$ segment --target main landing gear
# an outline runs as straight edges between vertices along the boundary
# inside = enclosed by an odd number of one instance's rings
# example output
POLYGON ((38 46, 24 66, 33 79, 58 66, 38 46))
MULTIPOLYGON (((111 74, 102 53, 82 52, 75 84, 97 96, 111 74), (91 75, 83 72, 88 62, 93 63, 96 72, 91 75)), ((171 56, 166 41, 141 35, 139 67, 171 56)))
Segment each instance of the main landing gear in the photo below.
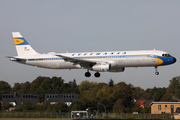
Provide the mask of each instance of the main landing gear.
POLYGON ((100 77, 100 73, 98 72, 97 72, 93 75, 96 77, 100 77))
MULTIPOLYGON (((86 77, 90 77, 91 76, 91 72, 90 74, 89 69, 85 74, 86 77)), ((100 77, 100 73, 98 72, 97 72, 93 75, 96 77, 100 77)))
POLYGON ((88 70, 85 74, 86 77, 90 77, 91 75, 91 74, 88 70))
POLYGON ((159 72, 157 70, 157 66, 155 66, 155 72, 156 70, 155 74, 158 75, 159 75, 159 72))

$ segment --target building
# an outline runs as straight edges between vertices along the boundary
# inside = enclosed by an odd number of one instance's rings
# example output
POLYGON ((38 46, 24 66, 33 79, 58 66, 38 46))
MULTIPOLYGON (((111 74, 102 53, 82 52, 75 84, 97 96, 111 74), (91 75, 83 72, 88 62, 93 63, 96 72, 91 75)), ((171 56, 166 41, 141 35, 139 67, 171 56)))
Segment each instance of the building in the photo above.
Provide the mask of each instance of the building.
POLYGON ((159 114, 172 113, 170 114, 175 113, 179 113, 180 111, 180 102, 152 102, 151 104, 150 102, 151 108, 151 114, 159 114))
POLYGON ((152 100, 147 100, 144 99, 140 100, 134 100, 136 105, 137 105, 142 108, 150 106, 150 103, 154 101, 152 100))
POLYGON ((32 94, 19 94, 15 93, 13 94, 3 94, 2 97, 2 102, 4 105, 7 101, 8 102, 14 106, 14 108, 20 107, 21 103, 24 101, 30 100, 34 106, 35 105, 38 103, 38 95, 32 94))
POLYGON ((76 94, 45 94, 45 103, 50 102, 50 104, 55 104, 59 102, 65 102, 69 107, 71 105, 73 101, 78 99, 78 95, 76 94))

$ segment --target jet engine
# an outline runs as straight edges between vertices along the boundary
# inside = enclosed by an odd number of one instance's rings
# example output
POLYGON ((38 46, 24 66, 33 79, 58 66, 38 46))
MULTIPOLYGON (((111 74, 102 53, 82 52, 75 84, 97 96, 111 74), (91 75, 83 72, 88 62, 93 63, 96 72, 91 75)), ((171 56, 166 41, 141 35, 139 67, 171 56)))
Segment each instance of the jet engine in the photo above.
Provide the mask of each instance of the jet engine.
POLYGON ((112 67, 111 63, 99 63, 95 65, 94 65, 91 70, 94 71, 105 72, 109 71, 107 72, 122 72, 126 69, 124 67, 120 68, 116 67, 112 67))
POLYGON ((111 64, 105 63, 99 63, 101 64, 97 64, 93 66, 91 70, 94 71, 98 71, 103 72, 111 70, 111 64))

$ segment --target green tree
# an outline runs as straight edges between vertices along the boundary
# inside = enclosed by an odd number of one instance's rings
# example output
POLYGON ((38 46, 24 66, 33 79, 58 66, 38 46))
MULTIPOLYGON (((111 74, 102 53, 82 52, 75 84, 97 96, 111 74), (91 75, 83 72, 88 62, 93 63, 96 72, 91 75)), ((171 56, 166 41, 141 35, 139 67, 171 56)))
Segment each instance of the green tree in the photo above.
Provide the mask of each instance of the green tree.
POLYGON ((55 112, 55 105, 49 105, 47 109, 46 108, 46 112, 55 112))
POLYGON ((7 102, 3 105, 2 110, 5 111, 10 110, 8 109, 14 106, 8 102, 7 102))
POLYGON ((168 93, 170 93, 174 94, 176 89, 179 88, 180 82, 180 76, 176 76, 178 77, 173 77, 172 80, 169 80, 170 83, 168 87, 168 93))
POLYGON ((50 105, 50 103, 48 102, 46 103, 41 103, 36 105, 34 110, 37 111, 42 112, 46 111, 46 110, 50 105))
POLYGON ((109 103, 108 102, 107 98, 105 97, 101 99, 98 104, 99 108, 98 106, 99 109, 97 109, 101 111, 99 112, 105 112, 105 109, 108 110, 108 108, 107 108, 109 103), (105 107, 105 108, 104 108, 104 107, 105 107))
POLYGON ((177 97, 178 97, 179 100, 180 98, 180 94, 179 96, 180 88, 180 76, 176 76, 178 77, 173 77, 172 80, 168 80, 170 81, 170 84, 169 84, 167 93, 169 94, 173 94, 177 97))
POLYGON ((140 105, 135 104, 133 108, 132 107, 132 112, 144 113, 143 112, 143 108, 141 107, 138 106, 140 105))
POLYGON ((146 98, 148 94, 148 93, 145 92, 144 89, 143 89, 139 87, 133 87, 132 92, 133 98, 136 99, 146 99, 146 98))
POLYGON ((66 92, 67 90, 65 89, 68 89, 67 86, 65 88, 64 81, 61 77, 54 77, 52 78, 45 78, 47 79, 43 81, 38 89, 37 88, 36 95, 37 93, 39 98, 38 100, 39 102, 43 102, 45 97, 45 94, 50 93, 68 93, 66 92))
POLYGON ((144 113, 151 113, 151 106, 146 106, 148 107, 144 107, 143 112, 144 113))
POLYGON ((111 78, 109 82, 109 87, 114 87, 114 82, 111 78))
POLYGON ((124 100, 120 99, 116 101, 113 107, 113 112, 120 113, 124 113, 124 108, 123 101, 124 100))
POLYGON ((80 94, 83 94, 85 91, 93 89, 97 84, 97 82, 90 82, 86 80, 87 81, 82 81, 80 85, 79 84, 79 88, 80 94))
POLYGON ((171 100, 172 99, 172 95, 170 94, 165 94, 161 97, 160 101, 162 101, 166 102, 171 100))
POLYGON ((10 84, 4 81, 0 81, 0 99, 2 99, 1 96, 2 98, 2 94, 6 93, 10 93, 11 89, 11 86, 9 85, 10 84))
POLYGON ((63 102, 59 102, 59 103, 55 105, 55 112, 60 112, 58 113, 64 112, 68 112, 68 108, 67 104, 66 104, 63 102))
POLYGON ((159 100, 161 96, 159 92, 155 92, 153 96, 152 96, 154 100, 159 100))
POLYGON ((96 96, 103 97, 101 98, 106 97, 107 97, 113 93, 113 91, 112 87, 107 86, 109 85, 105 85, 100 89, 99 89, 96 96))
MULTIPOLYGON (((86 108, 90 108, 88 109, 92 112, 97 109, 97 104, 98 102, 96 98, 92 98, 88 103, 87 105, 86 103, 86 108)), ((83 101, 84 101, 84 100, 83 99, 83 101)))
POLYGON ((43 106, 43 111, 46 107, 46 110, 44 111, 49 112, 58 112, 59 113, 64 112, 68 112, 68 108, 67 104, 66 104, 63 102, 57 102, 59 103, 55 104, 52 105, 48 103, 41 105, 41 108, 39 105, 37 109, 36 107, 36 110, 42 109, 43 106))
POLYGON ((149 89, 148 87, 145 92, 148 93, 151 91, 150 87, 149 89))
MULTIPOLYGON (((67 93, 74 93, 74 90, 72 86, 71 87, 71 83, 64 83, 63 88, 67 88, 62 90, 64 91, 62 92, 67 93)), ((72 82, 72 81, 71 80, 71 82, 72 82)))
POLYGON ((53 89, 52 90, 53 93, 67 93, 65 92, 63 91, 67 91, 65 90, 69 88, 64 87, 64 80, 60 77, 53 77, 51 78, 52 84, 51 85, 53 89))
POLYGON ((112 95, 108 97, 107 100, 108 104, 106 104, 107 110, 112 111, 113 111, 113 107, 115 103, 117 100, 113 95, 112 95))
POLYGON ((34 110, 35 107, 34 107, 32 102, 29 100, 25 100, 27 101, 23 101, 18 109, 15 109, 15 111, 30 111, 34 110))
POLYGON ((165 87, 163 88, 158 88, 154 87, 154 88, 150 90, 148 96, 147 94, 147 99, 151 99, 160 100, 162 96, 166 93, 166 88, 165 87))
POLYGON ((21 89, 18 91, 23 94, 26 93, 30 93, 30 82, 26 81, 26 82, 21 84, 21 89))
POLYGON ((11 93, 17 92, 15 93, 20 93, 21 86, 20 83, 14 83, 14 87, 12 88, 11 93))
POLYGON ((71 93, 74 93, 79 94, 79 91, 78 86, 75 79, 73 81, 69 81, 68 86, 70 86, 71 90, 71 93))
POLYGON ((40 76, 36 78, 30 85, 30 93, 36 94, 37 89, 40 87, 41 83, 47 79, 49 78, 47 77, 42 77, 40 76))
POLYGON ((86 108, 86 106, 83 100, 79 99, 74 101, 73 101, 71 105, 71 110, 75 110, 73 111, 78 110, 85 110, 86 108))
POLYGON ((0 112, 2 109, 2 105, 0 101, 0 112))
POLYGON ((115 88, 115 90, 113 94, 113 95, 117 100, 121 99, 122 104, 123 102, 123 107, 127 108, 128 107, 132 108, 133 107, 133 103, 132 92, 133 86, 131 84, 127 85, 126 83, 122 82, 121 82, 117 84, 117 88, 115 88))
POLYGON ((175 91, 174 95, 179 99, 180 99, 180 89, 178 87, 175 91))

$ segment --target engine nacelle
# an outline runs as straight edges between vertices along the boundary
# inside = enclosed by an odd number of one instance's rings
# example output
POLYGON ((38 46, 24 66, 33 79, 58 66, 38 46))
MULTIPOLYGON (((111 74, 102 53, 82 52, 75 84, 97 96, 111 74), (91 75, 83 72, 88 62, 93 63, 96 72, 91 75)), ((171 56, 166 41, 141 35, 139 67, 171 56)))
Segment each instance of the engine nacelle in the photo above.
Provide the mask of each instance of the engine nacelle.
POLYGON ((111 70, 111 64, 103 63, 105 64, 97 64, 93 66, 91 70, 94 71, 98 71, 103 72, 111 70))
POLYGON ((120 68, 117 67, 116 64, 110 63, 99 63, 95 65, 94 65, 91 70, 93 71, 106 72, 122 72, 126 69, 124 67, 120 68))
POLYGON ((122 68, 111 69, 109 72, 124 72, 125 68, 124 67, 122 68))

